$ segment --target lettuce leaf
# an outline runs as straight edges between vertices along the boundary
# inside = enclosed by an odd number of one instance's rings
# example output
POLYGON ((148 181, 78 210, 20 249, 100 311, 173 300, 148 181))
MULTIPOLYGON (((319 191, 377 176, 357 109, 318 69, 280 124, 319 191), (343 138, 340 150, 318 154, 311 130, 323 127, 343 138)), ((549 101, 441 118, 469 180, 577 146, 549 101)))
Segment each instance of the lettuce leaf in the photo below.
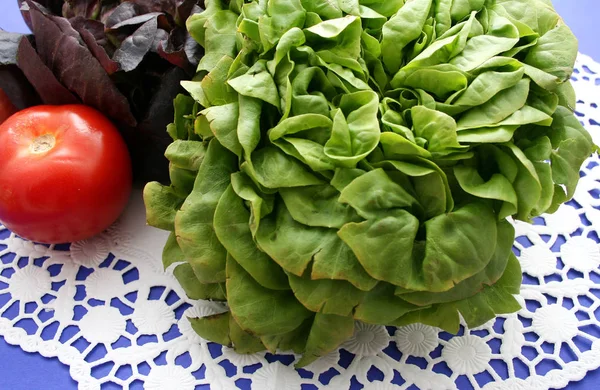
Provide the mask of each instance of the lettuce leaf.
POLYGON ((577 184, 579 167, 595 147, 573 113, 574 95, 568 82, 577 51, 572 35, 546 0, 437 0, 387 1, 361 0, 338 2, 309 0, 251 2, 206 1, 206 11, 189 18, 186 26, 207 53, 195 77, 183 85, 196 103, 177 101, 180 110, 169 130, 175 140, 167 155, 179 167, 171 171, 171 187, 148 184, 146 193, 149 222, 173 232, 164 252, 180 264, 174 271, 189 296, 227 300, 230 312, 193 320, 195 331, 209 340, 232 346, 240 352, 290 350, 303 355, 296 365, 303 366, 336 348, 352 335, 354 321, 399 326, 419 322, 457 333, 461 316, 469 327, 479 326, 497 315, 520 310, 516 295, 522 280, 518 259, 511 253, 515 232, 508 218, 528 221, 570 199, 577 184), (194 123, 194 133, 180 124, 194 123))

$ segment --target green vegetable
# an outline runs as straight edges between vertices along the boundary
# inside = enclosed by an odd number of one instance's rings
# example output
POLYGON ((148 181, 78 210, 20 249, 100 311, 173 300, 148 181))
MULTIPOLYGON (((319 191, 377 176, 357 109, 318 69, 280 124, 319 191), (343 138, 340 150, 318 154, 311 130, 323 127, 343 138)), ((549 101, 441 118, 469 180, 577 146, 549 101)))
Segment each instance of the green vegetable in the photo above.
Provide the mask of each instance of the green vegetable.
POLYGON ((178 262, 175 274, 190 297, 228 301, 229 313, 193 320, 193 328, 204 338, 232 346, 240 352, 291 350, 304 355, 297 365, 303 366, 334 349, 352 335, 354 320, 389 326, 421 322, 456 333, 461 315, 469 326, 478 326, 499 314, 519 310, 515 297, 521 284, 520 265, 511 251, 515 233, 507 218, 526 220, 555 209, 574 194, 580 166, 594 149, 591 139, 571 111, 575 101, 569 81, 577 51, 574 37, 546 0, 421 0, 375 1, 271 0, 267 1, 206 1, 207 11, 190 17, 186 26, 207 51, 194 80, 182 83, 196 102, 191 109, 189 99, 175 99, 176 117, 170 131, 174 141, 166 154, 172 165, 170 187, 149 183, 145 192, 149 223, 172 231, 164 253, 165 267, 178 262), (195 133, 188 131, 193 120, 195 133))

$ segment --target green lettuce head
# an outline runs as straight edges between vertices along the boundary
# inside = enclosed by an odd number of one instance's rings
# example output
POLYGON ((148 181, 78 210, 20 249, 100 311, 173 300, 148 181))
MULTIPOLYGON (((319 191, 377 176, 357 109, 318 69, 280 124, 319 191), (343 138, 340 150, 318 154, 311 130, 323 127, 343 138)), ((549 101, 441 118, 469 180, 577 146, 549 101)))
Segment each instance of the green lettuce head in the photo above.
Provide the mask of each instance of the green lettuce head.
POLYGON ((355 321, 397 326, 418 322, 457 332, 461 316, 469 327, 478 326, 500 314, 520 309, 512 294, 518 294, 521 278, 519 263, 511 250, 515 232, 508 218, 530 221, 532 217, 554 210, 574 194, 580 166, 593 150, 592 140, 573 114, 575 96, 569 80, 577 53, 577 41, 547 0, 294 0, 206 1, 206 10, 187 19, 188 32, 206 49, 194 80, 181 83, 190 94, 175 99, 176 118, 167 130, 174 140, 166 154, 171 163, 171 186, 149 183, 144 192, 149 224, 172 231, 164 251, 165 268, 175 264, 174 273, 190 298, 227 301, 228 313, 190 320, 196 332, 208 340, 231 346, 242 353, 292 350, 304 356, 297 365, 303 366, 328 353, 352 336, 355 321))

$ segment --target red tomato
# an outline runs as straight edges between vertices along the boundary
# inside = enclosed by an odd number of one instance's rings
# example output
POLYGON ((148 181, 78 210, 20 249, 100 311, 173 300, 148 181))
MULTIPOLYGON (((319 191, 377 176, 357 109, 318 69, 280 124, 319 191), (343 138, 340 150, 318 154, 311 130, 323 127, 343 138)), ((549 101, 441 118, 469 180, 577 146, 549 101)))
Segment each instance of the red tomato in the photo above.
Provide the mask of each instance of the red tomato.
POLYGON ((0 126, 0 220, 6 227, 22 237, 41 243, 53 243, 70 242, 88 238, 104 230, 116 220, 125 207, 131 191, 132 181, 131 161, 125 144, 115 126, 99 112, 89 107, 80 105, 39 106, 26 109, 14 114, 0 126))
POLYGON ((17 111, 16 107, 14 106, 6 94, 1 88, 0 91, 0 124, 4 122, 10 116, 17 111))

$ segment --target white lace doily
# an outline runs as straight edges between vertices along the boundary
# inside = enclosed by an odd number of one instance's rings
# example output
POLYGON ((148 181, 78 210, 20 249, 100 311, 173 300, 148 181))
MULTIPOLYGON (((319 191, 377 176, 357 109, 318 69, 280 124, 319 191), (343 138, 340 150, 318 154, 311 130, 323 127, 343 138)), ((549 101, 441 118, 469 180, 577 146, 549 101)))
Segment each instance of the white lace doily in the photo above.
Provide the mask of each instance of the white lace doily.
MULTIPOLYGON (((600 159, 595 155, 586 162, 575 198, 553 215, 537 219, 535 225, 518 224, 515 249, 521 260, 525 278, 521 296, 523 308, 519 313, 498 318, 477 329, 464 330, 456 337, 427 326, 413 325, 398 329, 358 324, 354 336, 343 348, 300 370, 292 368, 297 356, 262 353, 243 357, 225 347, 204 341, 195 334, 186 318, 211 314, 224 310, 218 303, 189 301, 173 276, 162 270, 160 257, 167 234, 146 226, 141 196, 138 192, 121 221, 106 233, 94 239, 65 247, 36 245, 21 239, 0 226, 0 334, 8 342, 28 352, 37 352, 46 357, 56 357, 70 368, 70 373, 82 389, 97 389, 109 382, 125 387, 163 390, 212 389, 309 390, 322 388, 343 389, 355 388, 374 389, 522 389, 533 390, 566 387, 569 381, 582 379, 588 371, 600 367, 600 246, 600 159)), ((578 97, 577 115, 591 133, 596 144, 600 143, 600 66, 581 54, 573 80, 578 97)))

